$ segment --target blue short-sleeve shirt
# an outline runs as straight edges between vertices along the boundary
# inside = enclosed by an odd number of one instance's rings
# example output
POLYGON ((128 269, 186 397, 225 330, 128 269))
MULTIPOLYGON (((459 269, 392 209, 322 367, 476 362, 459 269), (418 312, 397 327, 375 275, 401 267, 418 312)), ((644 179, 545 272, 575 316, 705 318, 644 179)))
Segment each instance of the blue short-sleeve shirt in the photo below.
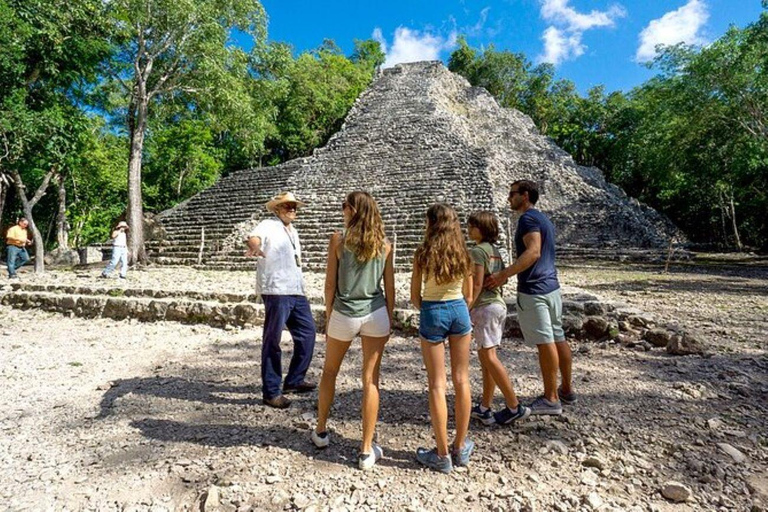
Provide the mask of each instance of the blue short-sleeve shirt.
POLYGON ((544 295, 556 290, 560 287, 555 266, 555 231, 554 226, 548 218, 537 209, 531 208, 524 213, 519 219, 515 235, 515 242, 517 257, 521 256, 525 250, 523 239, 526 234, 534 232, 539 232, 541 236, 541 254, 539 259, 530 267, 517 275, 518 283, 518 292, 533 295, 544 295))

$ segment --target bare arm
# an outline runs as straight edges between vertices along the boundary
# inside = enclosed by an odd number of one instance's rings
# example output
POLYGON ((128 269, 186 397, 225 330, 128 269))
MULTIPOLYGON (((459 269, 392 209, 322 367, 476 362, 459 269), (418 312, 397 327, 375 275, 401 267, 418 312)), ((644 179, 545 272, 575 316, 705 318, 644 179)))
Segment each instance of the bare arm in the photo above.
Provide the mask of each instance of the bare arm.
POLYGON ((332 235, 329 244, 328 249, 324 292, 326 309, 326 326, 330 317, 333 307, 337 285, 338 259, 337 251, 341 242, 341 234, 337 232, 332 235))
POLYGON ((386 306, 390 321, 390 325, 392 325, 392 317, 396 299, 395 288, 394 265, 393 256, 394 258, 394 252, 391 244, 388 244, 387 251, 388 251, 385 264, 384 273, 384 288, 386 300, 386 306))
POLYGON ((514 263, 503 270, 488 277, 485 281, 485 288, 495 288, 502 285, 507 279, 524 271, 534 265, 541 255, 541 236, 540 232, 530 232, 523 237, 523 241, 526 249, 514 263))
POLYGON ((248 248, 245 254, 247 257, 264 256, 264 254, 261 248, 262 244, 261 238, 256 236, 252 236, 245 242, 248 248))
POLYGON ((473 281, 473 274, 470 273, 465 276, 462 287, 462 292, 466 301, 468 305, 472 304, 474 301, 474 297, 473 292, 474 288, 473 281))
POLYGON ((120 234, 121 230, 119 229, 115 229, 111 234, 111 239, 114 239, 120 234))
POLYGON ((485 274, 485 267, 482 265, 474 265, 472 293, 473 300, 467 304, 470 309, 471 309, 477 301, 483 287, 484 278, 485 274))
POLYGON ((416 259, 414 258, 413 268, 411 280, 411 297, 410 297, 412 305, 417 309, 421 309, 421 298, 422 276, 422 272, 416 259))

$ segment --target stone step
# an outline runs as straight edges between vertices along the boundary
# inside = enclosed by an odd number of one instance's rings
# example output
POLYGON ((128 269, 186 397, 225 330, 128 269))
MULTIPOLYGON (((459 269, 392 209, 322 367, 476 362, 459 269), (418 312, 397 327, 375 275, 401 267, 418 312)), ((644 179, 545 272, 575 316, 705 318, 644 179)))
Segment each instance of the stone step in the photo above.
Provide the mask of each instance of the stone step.
MULTIPOLYGON (((45 291, 27 291, 18 290, 3 294, 0 304, 19 309, 37 309, 85 318, 110 318, 116 320, 135 319, 142 322, 169 321, 192 324, 204 324, 216 327, 251 327, 264 325, 264 305, 246 302, 236 303, 200 300, 183 297, 169 298, 152 298, 132 296, 114 297, 103 295, 90 295, 68 294, 45 291)), ((393 329, 405 335, 417 335, 419 313, 410 310, 397 308, 393 314, 393 329)), ((309 304, 319 333, 325 331, 325 306, 320 304, 309 304)))
POLYGON ((129 288, 105 286, 76 286, 53 284, 19 283, 11 283, 12 290, 23 292, 43 292, 67 295, 86 295, 116 297, 126 297, 168 299, 185 299, 199 301, 214 301, 225 303, 256 302, 257 298, 256 293, 236 293, 232 292, 222 293, 181 290, 154 289, 144 288, 129 288))

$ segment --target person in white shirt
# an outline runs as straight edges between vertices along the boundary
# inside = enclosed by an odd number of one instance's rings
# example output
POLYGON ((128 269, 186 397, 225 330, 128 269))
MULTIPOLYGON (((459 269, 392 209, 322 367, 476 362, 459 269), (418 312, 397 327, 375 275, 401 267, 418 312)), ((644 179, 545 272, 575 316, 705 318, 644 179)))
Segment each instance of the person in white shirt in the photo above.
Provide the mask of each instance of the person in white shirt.
POLYGON ((126 279, 128 267, 127 242, 127 232, 129 228, 128 224, 124 221, 120 221, 111 235, 112 243, 113 247, 110 261, 108 265, 103 271, 100 278, 108 278, 112 271, 117 267, 118 263, 122 263, 119 274, 120 279, 126 279))
POLYGON ((282 393, 294 392, 299 393, 310 392, 316 388, 316 384, 305 381, 305 377, 313 356, 316 327, 305 292, 302 272, 301 247, 298 234, 293 225, 299 207, 305 205, 290 192, 283 192, 268 202, 265 207, 276 216, 261 221, 248 236, 246 256, 257 257, 256 293, 261 296, 265 307, 265 316, 263 330, 261 366, 263 399, 266 405, 277 408, 288 408, 292 402, 282 393), (294 349, 288 372, 283 383, 280 343, 282 332, 286 326, 293 339, 294 349))

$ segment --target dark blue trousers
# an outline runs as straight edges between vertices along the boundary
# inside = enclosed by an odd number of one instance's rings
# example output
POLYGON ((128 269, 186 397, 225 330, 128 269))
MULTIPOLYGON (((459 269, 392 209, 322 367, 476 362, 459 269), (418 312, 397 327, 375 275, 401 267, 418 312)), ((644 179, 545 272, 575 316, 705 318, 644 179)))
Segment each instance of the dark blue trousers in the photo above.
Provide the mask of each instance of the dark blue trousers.
POLYGON ((294 345, 293 354, 285 381, 285 386, 296 386, 303 381, 312 359, 316 336, 316 328, 307 297, 298 295, 262 295, 265 308, 265 317, 264 321, 261 364, 262 368, 262 391, 264 399, 272 399, 281 394, 282 374, 280 341, 283 328, 287 327, 292 336, 294 345))
POLYGON ((7 247, 7 268, 9 277, 15 277, 18 269, 28 262, 30 259, 26 248, 14 246, 9 244, 7 247))

